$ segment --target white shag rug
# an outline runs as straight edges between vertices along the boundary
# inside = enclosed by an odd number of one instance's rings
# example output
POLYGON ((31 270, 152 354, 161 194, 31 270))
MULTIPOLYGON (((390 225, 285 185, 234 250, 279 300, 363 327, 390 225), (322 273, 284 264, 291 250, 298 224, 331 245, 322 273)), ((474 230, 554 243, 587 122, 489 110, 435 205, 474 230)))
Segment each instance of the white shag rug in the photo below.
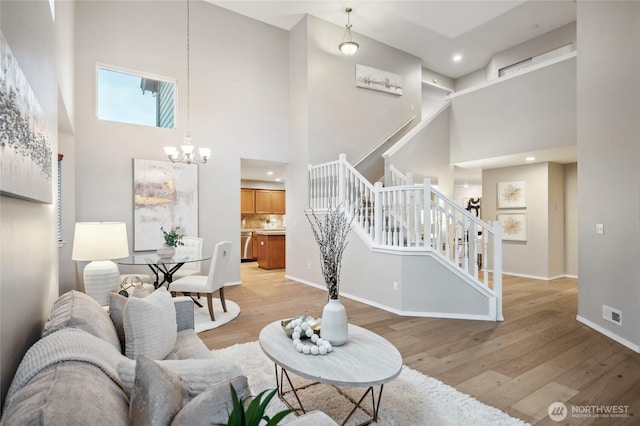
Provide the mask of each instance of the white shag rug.
MULTIPOLYGON (((377 424, 410 426, 415 425, 487 426, 528 425, 526 423, 458 391, 452 387, 403 365, 401 373, 396 379, 384 385, 377 424)), ((274 363, 266 357, 257 341, 232 346, 212 352, 215 357, 231 360, 242 366, 243 372, 247 376, 252 395, 256 395, 263 390, 276 388, 274 363)), ((298 392, 307 412, 315 409, 323 411, 340 424, 345 419, 352 407, 346 398, 330 385, 315 385, 298 392)), ((285 404, 275 395, 267 410, 267 415, 286 409, 285 404)), ((344 391, 357 400, 364 394, 365 388, 343 388, 344 391)), ((348 425, 358 424, 369 416, 359 410, 349 420, 348 425)), ((296 387, 309 382, 290 373, 296 387)), ((313 362, 313 356, 301 355, 309 357, 309 362, 313 362)), ((379 387, 374 388, 377 397, 379 387)), ((368 395, 367 400, 372 400, 368 395)))
POLYGON ((203 307, 194 306, 195 331, 198 333, 219 327, 235 319, 240 313, 240 308, 237 303, 225 298, 227 312, 224 312, 221 302, 219 298, 213 298, 213 306, 215 321, 211 321, 206 296, 204 296, 199 299, 194 297, 194 300, 198 301, 203 307))

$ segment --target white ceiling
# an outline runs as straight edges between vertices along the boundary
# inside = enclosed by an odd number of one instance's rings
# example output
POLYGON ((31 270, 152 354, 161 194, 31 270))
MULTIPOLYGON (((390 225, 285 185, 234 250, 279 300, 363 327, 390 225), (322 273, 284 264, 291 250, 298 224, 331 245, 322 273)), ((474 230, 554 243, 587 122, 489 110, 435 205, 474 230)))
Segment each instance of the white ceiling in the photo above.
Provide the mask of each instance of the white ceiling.
MULTIPOLYGON (((288 30, 297 24, 306 13, 340 26, 346 25, 347 16, 344 10, 347 6, 352 7, 351 20, 354 42, 361 34, 421 58, 424 67, 454 79, 486 66, 492 55, 496 53, 572 22, 576 20, 576 2, 571 0, 540 1, 536 0, 468 1, 379 1, 277 1, 261 0, 255 1, 235 0, 227 1, 205 0, 211 3, 263 22, 288 30), (452 60, 453 54, 461 54, 464 58, 457 63, 452 60), (537 24, 535 31, 530 28, 537 24)), ((361 49, 366 49, 366 43, 360 41, 361 49)))
MULTIPOLYGON (((403 1, 370 0, 366 1, 310 1, 230 0, 226 1, 204 0, 211 3, 249 17, 289 31, 307 14, 341 26, 346 25, 345 7, 352 7, 351 20, 354 41, 363 35, 419 57, 425 68, 455 79, 485 67, 494 54, 575 21, 576 17, 576 2, 572 0, 501 0, 497 1, 477 0, 456 1, 452 0, 438 1, 425 0, 403 1), (459 62, 453 62, 453 54, 460 54, 464 58, 459 62)), ((481 168, 501 167, 523 163, 522 158, 498 158, 491 165, 485 161, 456 165, 456 183, 480 181, 481 168)), ((249 180, 273 180, 266 172, 272 169, 284 179, 284 164, 252 160, 242 160, 242 178, 249 180)), ((568 162, 575 161, 575 153, 544 153, 538 152, 535 161, 552 161, 563 162, 563 154, 568 162)), ((366 49, 366 42, 360 41, 361 49, 366 49)))
POLYGON ((285 182, 286 174, 286 163, 241 158, 241 179, 244 180, 268 182, 285 182))

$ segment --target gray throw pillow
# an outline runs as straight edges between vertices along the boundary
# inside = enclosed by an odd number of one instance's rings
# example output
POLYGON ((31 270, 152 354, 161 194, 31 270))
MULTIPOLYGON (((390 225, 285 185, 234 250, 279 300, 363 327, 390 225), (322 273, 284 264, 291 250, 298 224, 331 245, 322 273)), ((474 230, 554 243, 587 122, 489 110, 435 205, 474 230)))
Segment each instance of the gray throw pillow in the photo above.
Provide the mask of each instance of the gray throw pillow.
POLYGON ((231 396, 230 385, 234 387, 239 398, 243 398, 247 396, 249 392, 246 376, 239 376, 231 380, 222 382, 201 393, 193 399, 176 415, 170 426, 209 426, 213 424, 226 424, 229 414, 233 409, 233 405, 231 396))
POLYGON ((129 425, 164 426, 170 425, 173 419, 183 406, 188 396, 188 391, 186 386, 182 381, 179 376, 167 370, 146 356, 140 355, 136 359, 135 379, 130 401, 129 414, 129 425))
POLYGON ((123 351, 125 347, 124 313, 124 309, 128 299, 120 294, 114 293, 110 293, 109 300, 109 315, 115 327, 123 351))

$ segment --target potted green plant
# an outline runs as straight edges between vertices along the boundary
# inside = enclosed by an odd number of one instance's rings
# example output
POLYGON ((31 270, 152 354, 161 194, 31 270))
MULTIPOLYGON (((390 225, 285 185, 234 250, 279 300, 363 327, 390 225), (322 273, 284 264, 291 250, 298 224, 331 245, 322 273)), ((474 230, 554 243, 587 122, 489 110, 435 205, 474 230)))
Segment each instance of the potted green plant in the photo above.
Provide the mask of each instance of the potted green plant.
POLYGON ((179 226, 176 226, 167 231, 161 226, 161 230, 163 234, 164 242, 163 246, 157 250, 158 256, 163 259, 171 258, 175 255, 176 247, 185 245, 182 241, 183 235, 179 226))
POLYGON ((262 420, 265 420, 264 426, 275 426, 286 416, 295 410, 288 409, 279 412, 270 417, 265 414, 266 407, 274 396, 277 390, 264 390, 255 397, 251 399, 251 402, 247 404, 249 397, 242 399, 239 398, 233 386, 230 384, 233 405, 233 409, 228 418, 227 426, 256 426, 260 425, 262 420))

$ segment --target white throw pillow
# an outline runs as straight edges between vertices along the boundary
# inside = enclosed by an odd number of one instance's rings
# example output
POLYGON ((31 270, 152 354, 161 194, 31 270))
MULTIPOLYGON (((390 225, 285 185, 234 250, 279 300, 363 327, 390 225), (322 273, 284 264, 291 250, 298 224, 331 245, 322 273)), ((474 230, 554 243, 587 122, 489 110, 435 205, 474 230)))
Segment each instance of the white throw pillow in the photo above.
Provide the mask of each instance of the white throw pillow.
POLYGON ((177 335, 176 310, 170 293, 163 287, 146 297, 142 298, 133 297, 128 300, 124 308, 125 354, 128 358, 134 359, 141 355, 154 359, 164 359, 175 346, 177 335))

